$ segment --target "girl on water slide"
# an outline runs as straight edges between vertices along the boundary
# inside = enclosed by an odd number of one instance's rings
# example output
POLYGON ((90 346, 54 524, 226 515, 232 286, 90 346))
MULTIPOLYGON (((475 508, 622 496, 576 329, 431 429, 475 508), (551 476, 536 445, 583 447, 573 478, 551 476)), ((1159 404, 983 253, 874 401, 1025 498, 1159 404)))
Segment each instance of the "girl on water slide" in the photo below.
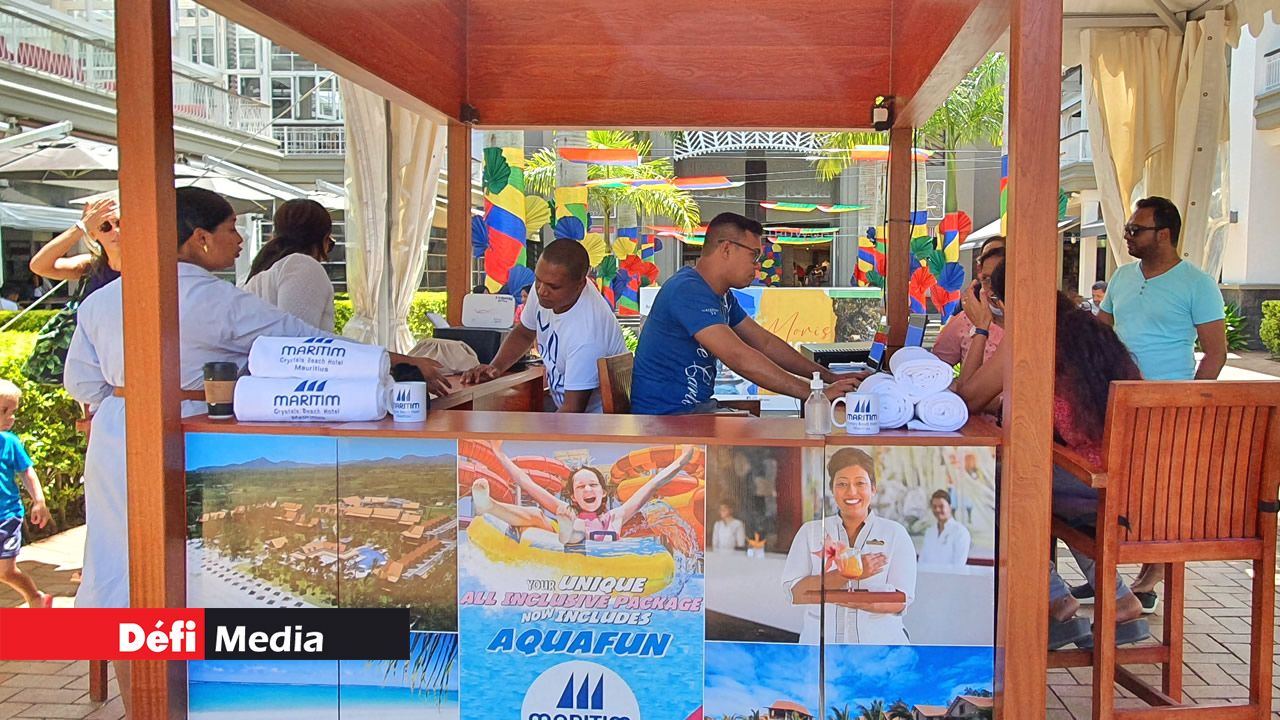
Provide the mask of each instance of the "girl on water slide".
POLYGON ((499 502, 490 497, 488 480, 479 477, 471 488, 475 515, 487 514, 502 520, 520 531, 531 527, 558 534, 561 543, 566 545, 581 543, 586 540, 611 541, 618 539, 622 526, 646 504, 655 493, 677 476, 686 463, 694 456, 694 446, 686 446, 681 454, 669 465, 659 471, 634 494, 617 508, 607 510, 609 497, 602 474, 593 467, 585 466, 571 473, 562 499, 537 484, 501 450, 501 440, 491 441, 491 447, 509 477, 540 506, 556 515, 558 523, 552 524, 540 509, 499 502))

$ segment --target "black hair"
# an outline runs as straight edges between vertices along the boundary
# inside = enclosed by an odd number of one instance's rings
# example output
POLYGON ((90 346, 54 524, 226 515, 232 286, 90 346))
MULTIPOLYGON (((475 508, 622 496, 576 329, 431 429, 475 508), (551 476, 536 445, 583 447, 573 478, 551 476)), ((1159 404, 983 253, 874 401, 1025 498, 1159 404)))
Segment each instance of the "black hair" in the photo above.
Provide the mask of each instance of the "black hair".
POLYGON ((843 469, 854 466, 864 469, 868 474, 872 489, 875 489, 877 484, 874 461, 866 452, 856 448, 846 447, 837 451, 828 459, 827 468, 830 481, 834 481, 836 475, 843 469))
POLYGON ((1003 259, 991 273, 989 285, 991 294, 1003 302, 1005 299, 1005 270, 1006 264, 1003 259))
POLYGON ((722 241, 726 240, 728 235, 740 233, 749 233, 759 236, 764 235, 764 229, 760 222, 732 212, 723 212, 714 217, 706 229, 703 251, 704 256, 714 250, 722 241))
POLYGON ((202 188, 191 186, 186 186, 176 189, 177 229, 177 241, 179 248, 192 237, 198 228, 211 232, 236 213, 228 201, 218 193, 202 188))
POLYGON ((564 267, 574 280, 580 280, 586 277, 590 268, 589 254, 579 241, 565 238, 555 240, 545 246, 538 260, 564 267))
POLYGON ((1156 196, 1140 199, 1136 204, 1136 210, 1149 208, 1153 210, 1153 218, 1157 228, 1168 229, 1170 233, 1170 239, 1174 246, 1178 245, 1182 223, 1180 214, 1176 206, 1167 198, 1156 196))
POLYGON ((0 286, 0 297, 6 297, 11 294, 21 294, 21 289, 13 283, 6 283, 2 286, 0 286))
POLYGON ((979 265, 983 264, 992 259, 1000 259, 1003 263, 1003 259, 1006 257, 1006 252, 1005 248, 1001 247, 992 249, 979 257, 979 265))
POLYGON ((280 260, 290 255, 300 253, 319 259, 327 254, 329 240, 332 230, 332 219, 328 211, 316 201, 303 198, 289 200, 280 205, 273 217, 272 237, 262 248, 252 262, 249 278, 269 269, 280 260))
POLYGON ((1093 284, 1091 288, 1093 290, 1101 290, 1105 291, 1109 284, 1105 281, 1098 281, 1093 284))
POLYGON ((984 258, 990 245, 994 243, 999 242, 1003 244, 1007 244, 1006 236, 1001 235, 995 235, 983 241, 980 247, 978 255, 978 261, 981 262, 984 258))

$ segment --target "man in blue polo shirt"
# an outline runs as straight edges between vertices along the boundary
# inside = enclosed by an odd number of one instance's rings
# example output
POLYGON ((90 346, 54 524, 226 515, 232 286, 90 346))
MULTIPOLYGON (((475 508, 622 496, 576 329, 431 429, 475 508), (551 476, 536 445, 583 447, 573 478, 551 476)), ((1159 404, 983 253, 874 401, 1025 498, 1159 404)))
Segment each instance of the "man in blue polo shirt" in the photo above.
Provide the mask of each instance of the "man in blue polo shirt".
MULTIPOLYGON (((1178 245, 1182 223, 1178 209, 1165 197, 1151 197, 1140 200, 1123 231, 1129 254, 1140 261, 1119 267, 1106 287, 1097 318, 1115 328, 1146 380, 1216 380, 1226 362, 1227 350, 1223 298, 1216 282, 1199 268, 1179 258, 1178 245), (1197 366, 1193 350, 1198 339, 1204 353, 1197 366)), ((1163 577, 1163 565, 1145 565, 1131 587, 1146 613, 1154 612, 1159 602, 1154 587, 1163 577)), ((1072 594, 1079 599, 1091 599, 1094 590, 1086 585, 1073 588, 1072 594)))
POLYGON ((806 358, 780 338, 761 327, 747 315, 729 290, 749 286, 755 277, 762 252, 763 229, 760 223, 734 213, 721 213, 708 226, 701 255, 694 267, 683 268, 664 284, 656 297, 640 337, 633 372, 631 399, 632 413, 660 415, 716 411, 713 395, 717 359, 749 381, 777 393, 803 399, 810 393, 809 380, 816 371, 827 384, 825 393, 830 401, 857 387, 858 377, 839 375, 806 358))

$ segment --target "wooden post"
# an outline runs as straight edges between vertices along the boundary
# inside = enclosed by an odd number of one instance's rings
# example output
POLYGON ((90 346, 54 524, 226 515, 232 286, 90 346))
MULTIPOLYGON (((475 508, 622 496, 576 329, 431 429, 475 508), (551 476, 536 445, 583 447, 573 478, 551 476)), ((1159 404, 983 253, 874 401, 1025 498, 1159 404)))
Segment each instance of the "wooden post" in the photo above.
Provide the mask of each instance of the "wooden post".
POLYGON ((909 127, 895 127, 890 130, 889 181, 886 276, 886 302, 889 325, 888 344, 892 350, 901 347, 905 340, 909 307, 908 290, 909 283, 911 218, 914 198, 912 191, 912 141, 913 129, 909 127))
MULTIPOLYGON (((129 225, 131 241, 123 246, 123 307, 139 310, 123 315, 125 363, 130 585, 132 607, 185 607, 185 505, 184 452, 178 393, 180 386, 176 222, 173 167, 174 157, 170 15, 170 0, 116 0, 117 106, 128 109, 118 127, 120 205, 129 225)), ((137 720, 187 717, 186 668, 184 662, 136 661, 131 663, 131 716, 137 720)))
POLYGON ((447 319, 451 325, 460 326, 462 319, 462 299, 471 290, 472 266, 472 250, 470 233, 471 221, 471 126, 449 119, 447 160, 448 164, 446 265, 447 319))
POLYGON ((999 606, 997 630, 996 718, 1043 716, 1046 698, 1048 603, 1046 572, 1049 560, 1052 448, 1052 417, 1055 355, 1052 314, 1047 318, 1042 309, 1055 307, 1055 264, 1042 261, 1055 255, 1059 164, 1058 154, 1062 20, 1062 0, 1011 0, 1009 107, 1009 194, 1006 302, 1008 309, 1004 342, 1011 344, 1011 360, 1005 368, 1003 457, 999 517, 1003 519, 1000 532, 999 606))

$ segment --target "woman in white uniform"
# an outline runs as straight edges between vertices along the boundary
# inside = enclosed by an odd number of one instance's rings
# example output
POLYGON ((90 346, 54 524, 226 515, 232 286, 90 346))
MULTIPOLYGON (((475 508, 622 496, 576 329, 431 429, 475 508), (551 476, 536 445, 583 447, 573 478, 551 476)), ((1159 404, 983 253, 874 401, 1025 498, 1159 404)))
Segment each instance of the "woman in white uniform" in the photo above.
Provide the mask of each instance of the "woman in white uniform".
POLYGON ((877 490, 873 459, 866 453, 854 448, 841 448, 828 459, 830 489, 839 514, 803 524, 794 540, 785 563, 782 584, 791 595, 793 604, 806 606, 800 643, 816 644, 822 631, 822 605, 813 595, 825 585, 828 591, 902 592, 904 601, 872 603, 828 602, 826 606, 825 638, 826 642, 887 645, 910 643, 901 616, 914 598, 916 582, 916 551, 907 530, 900 524, 877 515, 871 508, 877 490), (857 556, 857 560, 846 559, 848 555, 857 556))
POLYGON ((946 490, 938 490, 931 497, 930 504, 931 512, 938 522, 926 530, 923 547, 919 560, 921 564, 949 566, 963 566, 967 564, 971 541, 970 532, 953 515, 950 493, 946 490))
MULTIPOLYGON (((78 311, 78 324, 65 362, 64 387, 77 401, 90 404, 94 409, 84 475, 86 515, 86 540, 82 581, 76 597, 76 607, 130 607, 128 541, 123 337, 121 279, 116 279, 86 299, 78 311)), ((253 339, 261 335, 309 337, 327 334, 214 276, 211 271, 227 269, 234 263, 242 244, 232 207, 219 194, 191 186, 176 190, 178 238, 178 292, 181 388, 192 391, 202 386, 204 363, 223 360, 245 365, 253 339)), ((421 369, 435 392, 448 392, 434 362, 392 354, 395 362, 410 362, 421 369)), ((127 711, 129 679, 127 662, 116 662, 117 676, 127 711)), ((184 400, 181 408, 183 417, 206 411, 204 402, 184 400)))
POLYGON ((332 234, 332 220, 327 210, 317 202, 307 199, 292 199, 281 204, 274 214, 272 236, 254 259, 244 289, 283 311, 327 332, 334 330, 334 291, 329 276, 321 263, 327 260, 334 245, 332 234))

